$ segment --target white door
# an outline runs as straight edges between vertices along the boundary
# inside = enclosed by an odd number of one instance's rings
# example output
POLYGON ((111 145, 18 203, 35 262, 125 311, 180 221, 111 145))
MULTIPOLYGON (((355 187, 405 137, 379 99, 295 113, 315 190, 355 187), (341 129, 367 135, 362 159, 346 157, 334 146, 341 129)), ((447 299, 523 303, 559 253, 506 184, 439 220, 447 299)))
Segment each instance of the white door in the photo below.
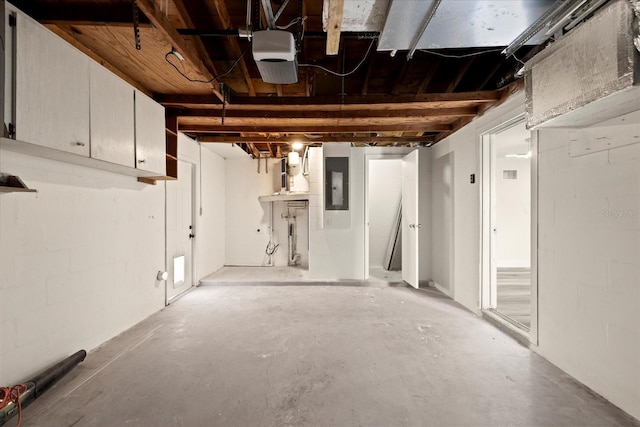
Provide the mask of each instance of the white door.
POLYGON ((136 90, 135 95, 135 146, 136 168, 159 175, 166 175, 166 141, 165 118, 165 108, 144 94, 136 90))
POLYGON ((402 163, 402 219, 401 223, 402 231, 402 279, 415 288, 419 288, 419 229, 421 226, 419 219, 418 180, 419 176, 418 171, 419 151, 415 150, 403 158, 402 163))
POLYGON ((178 179, 174 181, 167 181, 166 185, 167 263, 169 277, 166 282, 167 290, 167 303, 193 286, 193 267, 192 246, 195 235, 193 212, 193 188, 194 168, 193 164, 178 160, 178 179))

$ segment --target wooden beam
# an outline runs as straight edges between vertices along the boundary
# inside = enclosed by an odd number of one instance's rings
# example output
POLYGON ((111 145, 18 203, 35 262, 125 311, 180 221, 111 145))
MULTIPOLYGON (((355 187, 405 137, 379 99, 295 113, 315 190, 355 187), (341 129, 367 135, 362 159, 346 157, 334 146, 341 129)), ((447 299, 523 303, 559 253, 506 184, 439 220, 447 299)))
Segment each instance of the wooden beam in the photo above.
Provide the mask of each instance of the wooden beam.
MULTIPOLYGON (((222 0, 206 0, 205 4, 209 11, 216 14, 220 22, 219 23, 222 29, 235 29, 230 17, 226 3, 222 0)), ((256 91, 247 66, 244 57, 239 60, 238 65, 243 76, 248 90, 249 96, 256 96, 256 91)), ((236 58, 240 58, 244 54, 236 37, 231 37, 227 39, 230 45, 232 53, 236 58)))
MULTIPOLYGON (((356 111, 358 110, 334 111, 309 111, 302 109, 290 111, 250 110, 241 110, 227 109, 224 113, 225 118, 293 119, 352 119, 375 118, 408 118, 412 117, 425 118, 445 118, 466 116, 469 117, 475 117, 478 112, 478 107, 460 107, 456 108, 414 109, 372 110, 356 111)), ((181 117, 199 117, 220 118, 224 115, 221 108, 216 109, 191 109, 179 110, 167 109, 174 114, 181 117)))
MULTIPOLYGON (((179 34, 162 11, 160 11, 155 3, 151 0, 136 0, 136 3, 141 11, 146 15, 149 20, 156 28, 188 62, 191 63, 206 80, 210 80, 214 77, 202 61, 197 51, 187 43, 179 34)), ((213 92, 220 100, 224 102, 224 98, 221 93, 219 86, 214 80, 210 84, 213 92)))
MULTIPOLYGON (((268 143, 268 146, 269 152, 272 158, 275 158, 277 155, 275 145, 271 143, 268 143)), ((264 141, 259 141, 262 142, 266 142, 264 141)))
MULTIPOLYGON (((278 138, 266 136, 214 136, 206 135, 198 138, 198 142, 205 143, 238 143, 242 142, 263 143, 269 144, 270 149, 276 144, 282 143, 287 144, 298 141, 302 142, 308 145, 325 142, 342 142, 347 141, 357 143, 376 143, 399 144, 422 143, 430 143, 435 141, 435 136, 407 137, 375 136, 356 136, 349 137, 339 136, 335 136, 328 134, 323 134, 318 138, 307 138, 303 136, 283 136, 278 138)), ((273 157, 276 154, 272 153, 273 157)))
POLYGON ((429 68, 425 72, 423 79, 420 86, 418 90, 418 94, 424 94, 429 84, 433 78, 441 62, 439 58, 436 58, 431 64, 429 68))
POLYGON ((391 90, 391 94, 396 95, 398 94, 400 90, 402 85, 402 81, 403 81, 411 61, 408 61, 404 60, 402 66, 399 74, 398 74, 396 79, 391 90))
POLYGON ((254 143, 247 143, 249 150, 254 158, 258 158, 260 155, 259 151, 256 147, 254 143))
POLYGON ((481 83, 476 86, 477 90, 482 90, 491 80, 499 70, 504 64, 504 61, 495 61, 495 63, 493 66, 489 71, 486 76, 481 82, 481 83))
MULTIPOLYGON (((357 109, 366 109, 370 110, 390 108, 397 108, 399 104, 405 104, 402 108, 444 108, 462 106, 473 104, 494 103, 501 98, 501 91, 438 93, 410 95, 385 95, 363 96, 358 95, 321 97, 231 97, 228 109, 255 108, 261 108, 275 110, 298 109, 303 106, 307 109, 330 110, 346 110, 350 107, 357 109)), ((185 95, 157 94, 154 99, 166 106, 194 106, 211 107, 219 105, 218 101, 207 95, 185 95)))
POLYGON ((450 124, 432 123, 419 123, 407 125, 400 125, 396 124, 386 125, 345 125, 341 126, 331 125, 262 125, 255 126, 239 125, 203 124, 186 124, 180 123, 180 131, 187 133, 237 133, 241 132, 264 133, 348 133, 354 132, 359 133, 394 132, 392 131, 415 132, 440 132, 449 131, 453 128, 450 124))
MULTIPOLYGON (((203 58, 206 67, 209 72, 213 75, 217 75, 218 72, 204 44, 200 38, 195 38, 194 43, 197 51, 201 58, 203 58)), ((183 0, 173 0, 179 15, 181 19, 184 23, 187 28, 195 28, 193 21, 185 5, 183 0)))
POLYGON ((327 33, 326 52, 327 55, 337 55, 339 51, 340 38, 344 7, 344 0, 329 0, 328 13, 327 33))
POLYGON ((361 96, 366 96, 368 93, 369 87, 369 83, 374 67, 375 59, 376 57, 375 52, 371 56, 369 60, 365 77, 363 83, 361 91, 361 96))
MULTIPOLYGON (((63 5, 29 1, 19 1, 14 4, 26 13, 44 25, 66 25, 83 26, 87 25, 98 26, 132 26, 133 20, 132 8, 130 2, 121 2, 113 4, 104 4, 80 2, 76 2, 72 5, 63 5)), ((149 27, 150 24, 142 14, 139 25, 142 27, 149 27)))
POLYGON ((458 70, 458 72, 454 78, 450 82, 445 92, 448 93, 454 92, 455 88, 459 85, 460 81, 462 80, 473 63, 477 57, 471 57, 466 59, 466 60, 458 70))
MULTIPOLYGON (((486 111, 503 103, 511 96, 524 88, 524 79, 519 79, 512 83, 508 86, 501 90, 501 99, 494 103, 483 106, 479 109, 478 116, 483 115, 486 111)), ((462 118, 453 123, 450 130, 440 132, 436 137, 436 142, 439 142, 462 128, 471 122, 473 118, 466 117, 468 118, 462 118)))

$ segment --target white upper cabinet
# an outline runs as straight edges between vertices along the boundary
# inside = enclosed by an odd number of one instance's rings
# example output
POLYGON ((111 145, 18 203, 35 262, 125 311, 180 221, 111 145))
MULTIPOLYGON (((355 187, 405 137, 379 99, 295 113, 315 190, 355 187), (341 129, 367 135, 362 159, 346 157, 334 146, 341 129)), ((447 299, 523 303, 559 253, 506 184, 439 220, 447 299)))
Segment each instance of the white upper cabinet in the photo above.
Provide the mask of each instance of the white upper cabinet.
POLYGON ((17 33, 16 76, 16 139, 23 141, 85 156, 90 156, 89 69, 89 58, 22 13, 18 13, 16 29, 17 33))
POLYGON ((147 171, 157 175, 165 175, 166 171, 166 153, 165 114, 164 107, 153 100, 144 94, 136 90, 135 93, 135 138, 136 168, 147 171))
POLYGON ((134 89, 128 84, 96 62, 91 61, 90 66, 90 137, 91 157, 96 159, 131 167, 135 167, 134 120, 134 89))

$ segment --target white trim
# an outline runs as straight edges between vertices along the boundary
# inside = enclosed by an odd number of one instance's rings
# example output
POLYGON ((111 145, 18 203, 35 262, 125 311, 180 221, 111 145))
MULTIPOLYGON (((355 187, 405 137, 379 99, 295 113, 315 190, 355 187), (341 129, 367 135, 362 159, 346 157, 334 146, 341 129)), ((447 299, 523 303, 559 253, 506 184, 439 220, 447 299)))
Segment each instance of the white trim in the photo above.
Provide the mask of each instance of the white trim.
MULTIPOLYGON (((480 165, 481 204, 480 208, 481 214, 480 224, 481 238, 480 244, 481 256, 479 294, 480 308, 481 312, 510 330, 519 328, 499 315, 495 314, 490 310, 495 309, 495 295, 491 294, 491 195, 491 135, 503 131, 524 121, 525 113, 520 113, 499 124, 480 133, 481 154, 480 165)), ((531 131, 531 138, 532 157, 531 162, 531 321, 527 340, 534 345, 538 345, 538 280, 537 276, 538 252, 538 210, 538 131, 531 131)), ((520 329, 519 334, 526 333, 520 329)))
POLYGON ((369 202, 368 198, 369 188, 369 160, 392 160, 397 159, 401 160, 406 154, 365 154, 364 159, 364 206, 364 237, 363 241, 364 245, 364 264, 363 262, 364 270, 364 280, 369 280, 369 272, 370 266, 369 261, 370 257, 369 250, 369 229, 368 225, 369 219, 369 202))

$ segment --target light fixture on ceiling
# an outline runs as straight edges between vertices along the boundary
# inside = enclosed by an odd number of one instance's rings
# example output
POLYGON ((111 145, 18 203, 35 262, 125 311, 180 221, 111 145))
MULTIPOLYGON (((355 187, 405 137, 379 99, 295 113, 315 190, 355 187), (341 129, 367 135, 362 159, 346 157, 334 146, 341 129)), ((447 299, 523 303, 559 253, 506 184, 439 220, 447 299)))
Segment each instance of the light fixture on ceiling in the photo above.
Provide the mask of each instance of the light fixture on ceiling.
POLYGON ((292 143, 292 149, 296 151, 297 151, 301 150, 304 146, 305 145, 301 142, 297 141, 292 143))
POLYGON ((532 157, 532 153, 533 152, 529 151, 526 153, 507 154, 506 153, 505 158, 521 158, 528 159, 532 157))

